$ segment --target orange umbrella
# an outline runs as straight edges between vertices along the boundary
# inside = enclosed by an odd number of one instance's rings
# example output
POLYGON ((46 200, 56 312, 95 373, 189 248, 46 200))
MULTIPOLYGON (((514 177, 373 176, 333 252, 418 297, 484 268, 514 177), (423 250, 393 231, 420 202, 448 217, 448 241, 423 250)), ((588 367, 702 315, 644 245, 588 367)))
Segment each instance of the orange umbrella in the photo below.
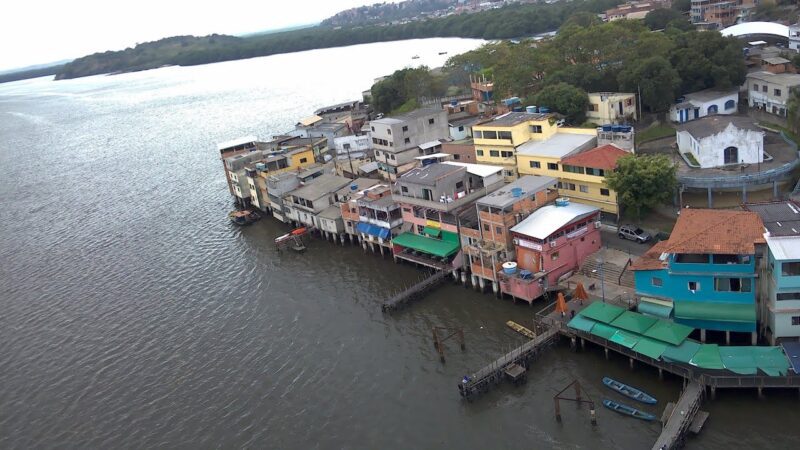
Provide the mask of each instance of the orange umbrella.
POLYGON ((557 312, 560 312, 564 314, 568 311, 568 309, 565 298, 563 294, 559 291, 555 308, 557 312))
POLYGON ((578 282, 573 294, 573 297, 580 300, 581 302, 585 300, 588 300, 588 294, 585 289, 582 283, 578 282))

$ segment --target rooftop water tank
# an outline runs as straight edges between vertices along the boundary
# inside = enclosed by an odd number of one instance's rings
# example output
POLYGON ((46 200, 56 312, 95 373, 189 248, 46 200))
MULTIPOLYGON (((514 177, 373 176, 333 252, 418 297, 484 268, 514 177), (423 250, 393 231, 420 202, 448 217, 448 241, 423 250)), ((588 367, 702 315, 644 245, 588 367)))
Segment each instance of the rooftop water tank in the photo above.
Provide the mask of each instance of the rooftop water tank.
POLYGON ((516 273, 517 267, 517 263, 512 261, 510 261, 502 264, 502 266, 504 273, 508 274, 512 274, 516 273))
POLYGON ((266 169, 266 165, 263 163, 256 163, 255 166, 257 170, 261 170, 262 171, 266 169))
POLYGON ((612 127, 612 131, 615 132, 621 132, 622 130, 622 126, 617 125, 613 125, 612 127))
POLYGON ((548 113, 550 112, 550 108, 546 107, 539 107, 539 112, 542 113, 548 113))
POLYGON ((458 100, 451 100, 450 105, 453 106, 457 106, 458 104, 458 100))
POLYGON ((515 112, 523 112, 524 110, 524 108, 520 106, 515 106, 517 107, 513 107, 512 111, 515 112))
POLYGON ((356 191, 358 189, 358 185, 354 183, 350 185, 350 190, 352 191, 356 191))
POLYGON ((623 132, 627 133, 632 131, 632 127, 630 126, 622 126, 622 132, 623 132))
POLYGON ((526 112, 530 114, 534 114, 538 112, 537 106, 533 105, 526 107, 526 112))
POLYGON ((516 187, 514 188, 512 188, 511 191, 513 197, 518 198, 522 196, 523 190, 522 188, 516 187))
POLYGON ((612 125, 610 124, 604 124, 606 125, 602 125, 602 131, 607 132, 613 131, 612 130, 612 125))
POLYGON ((555 200, 555 206, 559 207, 563 207, 569 205, 569 199, 565 197, 560 197, 555 200))

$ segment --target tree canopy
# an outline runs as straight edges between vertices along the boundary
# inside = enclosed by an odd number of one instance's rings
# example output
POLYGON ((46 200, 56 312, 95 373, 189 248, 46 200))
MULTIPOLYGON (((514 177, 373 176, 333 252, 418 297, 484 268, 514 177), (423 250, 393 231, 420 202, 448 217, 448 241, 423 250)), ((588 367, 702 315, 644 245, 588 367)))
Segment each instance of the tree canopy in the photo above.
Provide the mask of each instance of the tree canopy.
POLYGON ((661 154, 656 155, 624 156, 617 161, 617 169, 605 177, 609 187, 617 192, 619 202, 628 213, 637 219, 641 218, 643 212, 669 202, 672 198, 677 185, 676 175, 677 169, 668 156, 661 154))
POLYGON ((567 120, 571 123, 579 124, 584 122, 589 100, 586 91, 566 83, 561 82, 548 87, 537 94, 533 100, 535 105, 546 106, 565 115, 567 120))
POLYGON ((434 75, 427 67, 423 66, 418 68, 409 68, 396 71, 388 77, 374 84, 371 89, 372 98, 371 102, 374 109, 379 112, 384 113, 398 112, 397 110, 406 105, 406 109, 413 109, 419 97, 435 97, 444 95, 447 89, 442 76, 434 75))

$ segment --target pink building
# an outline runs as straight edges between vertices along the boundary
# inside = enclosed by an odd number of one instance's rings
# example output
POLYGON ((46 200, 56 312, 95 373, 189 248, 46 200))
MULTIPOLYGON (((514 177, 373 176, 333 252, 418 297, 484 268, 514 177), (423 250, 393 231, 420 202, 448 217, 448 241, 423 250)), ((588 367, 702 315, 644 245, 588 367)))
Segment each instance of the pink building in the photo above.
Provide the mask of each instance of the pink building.
POLYGON ((527 218, 511 229, 516 252, 516 268, 509 274, 505 269, 498 272, 498 279, 501 292, 531 303, 549 289, 559 284, 559 279, 577 270, 586 257, 597 251, 601 246, 600 223, 600 210, 596 207, 570 202, 565 199, 558 199, 555 205, 545 206, 535 211, 527 218))

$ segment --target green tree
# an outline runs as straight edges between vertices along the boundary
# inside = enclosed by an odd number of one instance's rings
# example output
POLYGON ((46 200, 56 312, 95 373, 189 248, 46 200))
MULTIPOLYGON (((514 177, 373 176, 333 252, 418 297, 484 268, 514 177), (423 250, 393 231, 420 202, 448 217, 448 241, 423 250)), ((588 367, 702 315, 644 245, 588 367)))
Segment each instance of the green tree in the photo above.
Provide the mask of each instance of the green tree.
POLYGON ((668 156, 661 154, 656 155, 626 156, 618 160, 616 170, 606 177, 607 185, 617 193, 619 202, 628 213, 638 220, 642 217, 642 213, 655 207, 669 202, 672 198, 677 185, 676 173, 677 169, 668 156))
POLYGON ((796 89, 790 89, 790 95, 787 104, 787 109, 788 127, 795 135, 800 134, 800 90, 796 89))
POLYGON ((640 91, 642 105, 653 113, 667 110, 672 103, 681 81, 678 73, 663 56, 654 56, 640 61, 628 69, 621 72, 618 79, 622 89, 633 92, 640 91))
POLYGON ((673 21, 677 21, 681 20, 688 23, 687 18, 680 12, 678 10, 661 8, 650 11, 644 18, 644 22, 647 27, 652 30, 657 30, 666 29, 668 24, 673 21))
POLYGON ((536 105, 547 106, 552 110, 563 114, 570 123, 583 123, 587 107, 589 103, 588 96, 586 91, 566 83, 557 83, 544 89, 533 98, 536 105))
POLYGON ((671 6, 671 8, 677 11, 686 12, 690 11, 691 5, 691 0, 673 0, 671 6))

